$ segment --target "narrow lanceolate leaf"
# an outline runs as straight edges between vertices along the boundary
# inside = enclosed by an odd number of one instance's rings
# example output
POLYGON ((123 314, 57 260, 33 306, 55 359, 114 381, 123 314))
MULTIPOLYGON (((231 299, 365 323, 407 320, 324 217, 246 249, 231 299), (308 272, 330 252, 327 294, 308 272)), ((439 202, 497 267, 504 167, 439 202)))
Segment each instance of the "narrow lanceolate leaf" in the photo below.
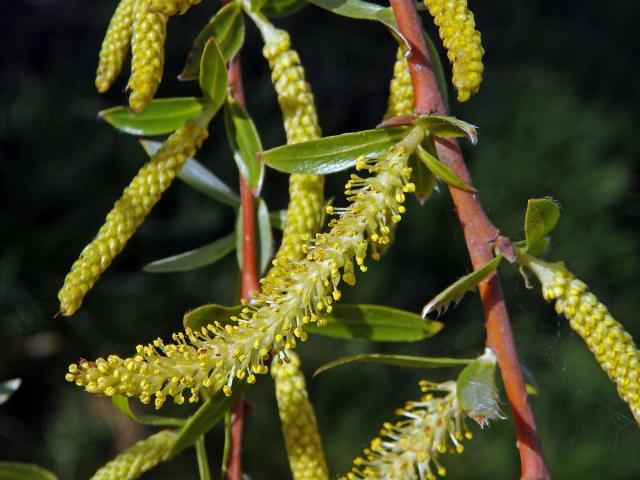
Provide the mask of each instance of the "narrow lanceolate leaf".
POLYGON ((476 192, 475 188, 469 185, 461 179, 443 163, 434 156, 429 153, 423 148, 419 147, 417 150, 417 154, 427 168, 437 177, 449 185, 464 191, 472 192, 476 192))
POLYGON ((134 113, 126 106, 119 106, 100 111, 98 116, 120 131, 134 135, 159 135, 171 133, 185 124, 188 120, 200 116, 204 109, 205 102, 201 98, 191 97, 183 97, 179 98, 157 99, 151 101, 142 113, 134 113))
POLYGON ((208 108, 213 112, 217 111, 225 101, 227 94, 227 70, 224 58, 216 42, 213 38, 209 38, 205 45, 200 62, 199 82, 202 93, 209 101, 211 106, 208 108))
POLYGON ((142 269, 146 272, 153 273, 168 273, 194 270, 211 265, 223 258, 235 249, 235 233, 232 233, 212 243, 199 248, 151 262, 142 269))
POLYGON ((183 324, 185 328, 189 328, 195 331, 199 330, 203 327, 216 322, 223 324, 229 323, 231 317, 239 315, 242 309, 242 305, 226 306, 215 304, 207 304, 196 308, 186 313, 183 317, 183 324))
POLYGON ((413 120, 414 124, 424 126, 432 136, 445 138, 452 137, 465 137, 469 139, 474 146, 477 142, 477 132, 476 127, 468 123, 453 117, 432 115, 425 115, 413 120))
POLYGON ((420 203, 423 204, 431 196, 436 185, 436 177, 425 165, 415 153, 409 160, 409 165, 411 168, 411 180, 414 184, 416 188, 414 194, 420 203))
POLYGON ((260 250, 259 254, 260 271, 263 275, 270 264, 271 259, 273 255, 273 237, 271 228, 270 217, 266 202, 261 198, 259 201, 257 211, 257 223, 258 229, 260 250))
POLYGON ((343 365, 356 362, 368 362, 379 363, 409 368, 416 368, 427 369, 468 365, 475 360, 471 359, 461 359, 441 357, 426 357, 403 355, 379 354, 368 354, 358 354, 344 357, 325 364, 317 369, 314 373, 315 376, 332 368, 343 365))
POLYGON ((433 41, 430 36, 425 31, 424 35, 428 52, 432 63, 432 67, 436 77, 437 82, 445 104, 447 111, 450 110, 449 105, 448 82, 441 60, 440 54, 433 41))
POLYGON ((238 382, 238 384, 234 385, 233 392, 230 396, 226 396, 222 391, 218 391, 213 395, 192 415, 188 419, 180 431, 176 440, 170 452, 169 456, 175 455, 196 442, 200 437, 206 433, 224 418, 225 414, 243 393, 247 384, 244 382, 238 382))
POLYGON ((262 150, 262 145, 256 128, 251 118, 246 110, 231 98, 228 97, 225 107, 225 124, 229 141, 231 146, 236 163, 241 174, 247 181, 254 192, 259 192, 262 181, 264 169, 262 163, 255 155, 262 150))
POLYGON ((418 341, 433 336, 443 328, 443 324, 436 321, 423 319, 417 314, 407 311, 379 305, 355 304, 336 304, 331 314, 324 317, 328 323, 324 326, 320 327, 315 324, 306 325, 306 330, 312 333, 343 339, 353 339, 360 338, 374 341, 397 342, 407 342, 418 341))
POLYGON ((111 398, 114 406, 123 414, 138 423, 153 426, 181 426, 185 423, 183 419, 167 417, 158 415, 136 415, 131 409, 128 400, 128 398, 121 395, 115 395, 111 398))
POLYGON ((191 51, 189 54, 182 72, 178 78, 181 80, 194 80, 199 77, 200 67, 200 60, 202 56, 206 42, 211 38, 214 38, 220 49, 223 58, 227 63, 239 49, 243 43, 245 31, 244 26, 244 21, 240 4, 234 1, 220 9, 210 20, 197 36, 191 51))
POLYGON ((545 245, 545 238, 555 227, 560 215, 560 211, 559 204, 554 200, 550 198, 543 198, 539 199, 529 199, 525 216, 525 235, 527 247, 530 253, 534 254, 539 250, 544 250, 545 245))
POLYGON ((484 354, 464 368, 457 379, 457 397, 462 410, 482 427, 487 426, 490 420, 505 419, 500 409, 498 392, 495 380, 495 374, 497 361, 494 353, 488 347, 484 354))
POLYGON ((317 174, 328 174, 344 170, 353 167, 360 156, 374 157, 386 151, 391 146, 403 138, 408 132, 407 127, 394 127, 369 130, 332 136, 306 142, 282 146, 262 152, 258 155, 269 167, 288 173, 317 174))
POLYGON ((14 379, 8 380, 0 383, 0 406, 4 403, 17 391, 23 381, 19 378, 14 379))
MULTIPOLYGON (((180 179, 196 190, 222 203, 235 208, 239 207, 240 203, 240 198, 235 192, 207 168, 195 159, 188 159, 183 167, 177 175, 180 179)), ((161 147, 162 143, 146 140, 139 140, 148 155, 151 156, 161 147)))
POLYGON ((459 279, 440 293, 424 306, 421 316, 425 317, 435 310, 439 316, 446 311, 451 303, 457 304, 467 292, 472 290, 483 280, 488 277, 491 273, 495 271, 503 257, 499 255, 494 258, 479 269, 459 279))
POLYGON ((51 472, 36 465, 23 463, 0 461, 0 480, 57 480, 57 476, 51 472))

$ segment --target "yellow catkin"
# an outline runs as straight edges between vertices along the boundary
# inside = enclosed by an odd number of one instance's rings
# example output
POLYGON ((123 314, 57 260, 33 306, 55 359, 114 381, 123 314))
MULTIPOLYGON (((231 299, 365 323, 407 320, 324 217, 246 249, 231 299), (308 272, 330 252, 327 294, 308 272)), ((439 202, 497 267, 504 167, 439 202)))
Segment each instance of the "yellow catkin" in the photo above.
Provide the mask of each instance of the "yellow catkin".
POLYGON ((190 392, 189 402, 198 402, 200 389, 222 390, 230 396, 234 381, 256 382, 256 375, 268 373, 267 360, 275 355, 283 360, 285 351, 296 347, 298 338, 303 342, 307 337, 306 324, 326 325, 324 316, 332 311, 334 302, 341 298, 339 287, 341 280, 352 286, 355 282, 355 269, 366 271, 365 258, 378 259, 380 250, 390 243, 392 230, 405 211, 405 194, 415 192, 415 186, 410 180, 411 170, 407 161, 425 136, 424 127, 416 126, 409 131, 406 137, 376 159, 360 157, 355 169, 367 171, 371 176, 351 175, 345 189, 350 205, 344 208, 327 207, 327 213, 339 215, 329 223, 329 232, 317 234, 314 240, 308 244, 308 253, 300 260, 285 260, 279 284, 269 294, 259 293, 244 303, 245 307, 232 324, 216 322, 196 331, 187 329, 172 336, 174 343, 165 343, 160 338, 145 346, 138 345, 135 356, 124 359, 114 355, 91 362, 84 360, 70 366, 66 379, 92 393, 136 397, 145 404, 154 399, 156 408, 160 408, 169 396, 179 405, 185 401, 184 393, 190 392))
POLYGON ((549 263, 526 255, 523 263, 532 270, 541 282, 543 296, 548 301, 555 301, 555 311, 569 319, 570 327, 580 335, 602 368, 616 385, 620 396, 629 406, 636 420, 640 425, 640 353, 631 336, 618 321, 611 316, 606 307, 588 289, 585 283, 579 280, 560 263, 549 263))
POLYGON ((129 102, 131 109, 136 112, 141 112, 152 99, 161 81, 164 64, 164 46, 166 35, 167 16, 162 14, 150 13, 146 10, 147 4, 145 0, 137 0, 135 5, 132 40, 132 58, 131 75, 127 86, 131 91, 129 102))
POLYGON ((287 361, 283 362, 278 359, 274 360, 271 370, 275 383, 276 394, 282 430, 285 441, 289 463, 292 472, 293 480, 329 480, 328 471, 313 409, 307 394, 304 376, 300 370, 300 360, 295 352, 286 352, 287 361))
POLYGON ((364 450, 364 456, 355 458, 353 469, 340 480, 366 479, 371 480, 435 480, 437 475, 444 476, 447 472, 438 460, 442 453, 462 453, 464 449, 461 440, 472 438, 464 422, 465 415, 459 405, 456 393, 456 382, 450 381, 438 384, 422 380, 419 387, 426 394, 417 401, 410 401, 395 411, 399 418, 395 423, 385 422, 378 436, 371 441, 370 447, 364 450))
POLYGON ((103 41, 99 55, 99 62, 96 75, 95 84, 98 91, 102 93, 107 91, 117 76, 120 72, 128 51, 131 39, 132 32, 134 4, 135 0, 121 0, 112 17, 103 41))
POLYGON ((151 469, 161 462, 167 459, 170 451, 177 437, 177 432, 170 430, 163 430, 135 444, 121 453, 115 458, 99 469, 91 478, 91 480, 132 480, 138 478, 145 472, 151 469))
POLYGON ((171 135, 162 146, 140 170, 114 205, 93 241, 85 247, 67 275, 63 286, 59 292, 60 308, 61 315, 70 316, 79 308, 85 296, 137 229, 171 183, 188 158, 192 156, 207 136, 207 131, 194 121, 190 121, 171 135))
POLYGON ((452 82, 458 93, 457 99, 461 102, 465 101, 478 92, 482 79, 483 67, 482 58, 484 51, 481 41, 481 35, 475 28, 474 16, 467 6, 467 0, 424 0, 425 4, 439 29, 439 33, 447 52, 448 57, 453 66, 453 75, 452 82))
POLYGON ((393 76, 390 85, 389 90, 388 107, 384 117, 386 119, 398 116, 413 114, 413 89, 407 61, 401 48, 398 48, 393 70, 393 76))
MULTIPOLYGON (((273 29, 262 52, 269 62, 272 72, 272 79, 282 111, 287 142, 291 144, 317 139, 321 134, 313 96, 309 85, 305 79, 305 74, 298 55, 291 47, 289 35, 285 31, 273 29)), ((308 239, 318 231, 322 216, 324 176, 314 175, 292 174, 289 180, 289 192, 290 198, 281 246, 275 256, 273 266, 261 283, 264 292, 269 293, 272 285, 277 282, 283 271, 279 265, 286 259, 296 260, 304 256, 303 247, 308 239)))
POLYGON ((181 15, 185 13, 188 9, 194 5, 198 4, 203 0, 148 0, 147 7, 147 12, 158 13, 170 16, 178 14, 181 15))

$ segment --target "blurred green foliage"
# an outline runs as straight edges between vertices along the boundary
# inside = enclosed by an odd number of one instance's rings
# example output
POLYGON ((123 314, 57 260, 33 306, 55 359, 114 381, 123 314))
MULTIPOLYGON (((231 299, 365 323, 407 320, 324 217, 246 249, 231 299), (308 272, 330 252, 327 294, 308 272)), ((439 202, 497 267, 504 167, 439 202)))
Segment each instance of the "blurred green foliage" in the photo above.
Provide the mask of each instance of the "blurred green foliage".
MULTIPOLYGON (((23 385, 10 401, 0 407, 0 460, 35 462, 56 472, 64 479, 86 478, 117 452, 146 432, 115 411, 108 400, 89 395, 63 381, 67 365, 78 358, 131 353, 135 345, 180 328, 183 311, 206 302, 231 303, 237 287, 233 255, 212 267, 189 273, 153 275, 139 271, 149 261, 208 243, 232 230, 234 212, 177 182, 72 319, 52 318, 57 309, 56 293, 72 261, 100 225, 108 209, 146 157, 134 138, 120 134, 95 118, 98 110, 125 102, 123 78, 108 95, 99 96, 92 87, 99 43, 116 2, 28 1, 3 3, 0 24, 0 239, 0 380, 22 377, 23 385)), ((640 42, 640 4, 623 0, 542 2, 492 0, 472 4, 487 52, 485 81, 479 95, 467 104, 453 106, 455 115, 479 126, 480 146, 465 148, 474 179, 489 214, 505 233, 519 240, 527 198, 550 195, 562 202, 562 217, 554 235, 550 259, 564 259, 637 338, 640 279, 640 197, 637 190, 640 160, 637 113, 640 97, 640 79, 635 49, 640 42)), ((531 399, 554 478, 633 479, 640 476, 635 453, 640 447, 640 433, 630 413, 578 337, 541 300, 538 290, 526 291, 518 274, 501 268, 521 359, 538 380, 540 396, 531 399)), ((371 128, 382 118, 395 48, 391 37, 380 25, 337 18, 310 5, 295 16, 276 22, 290 30, 317 97, 320 119, 327 134, 371 128)), ((418 311, 429 297, 469 270, 467 254, 446 188, 422 206, 413 200, 395 238, 397 245, 345 294, 345 301, 377 303, 418 311)), ((342 473, 397 406, 418 395, 419 372, 380 365, 356 364, 328 372, 308 382, 333 472, 342 473)), ((368 351, 465 357, 482 352, 484 339, 482 312, 477 296, 470 295, 444 318, 447 327, 433 339, 410 345, 387 345, 313 338, 300 348, 308 372, 338 356, 368 351)), ((251 409, 246 426, 245 468, 254 480, 289 477, 270 379, 265 377, 250 391, 251 409)), ((509 419, 476 433, 461 457, 443 459, 451 478, 516 478, 519 466, 509 419)), ((249 107, 267 148, 285 141, 256 30, 249 26, 243 63, 249 107)), ((216 7, 206 2, 170 22, 165 77, 158 96, 196 95, 198 85, 176 81, 193 38, 216 7)), ((198 158, 233 186, 238 180, 220 119, 215 120, 211 137, 198 158)), ((190 450, 144 477, 197 479, 195 455, 190 450)), ((270 170, 263 191, 271 208, 286 206, 286 178, 270 170)), ((222 446, 220 430, 206 437, 212 460, 218 464, 222 446)), ((340 199, 344 175, 329 179, 328 194, 340 199)), ((455 370, 423 372, 433 379, 451 378, 455 370)), ((166 415, 189 410, 167 406, 166 415)))

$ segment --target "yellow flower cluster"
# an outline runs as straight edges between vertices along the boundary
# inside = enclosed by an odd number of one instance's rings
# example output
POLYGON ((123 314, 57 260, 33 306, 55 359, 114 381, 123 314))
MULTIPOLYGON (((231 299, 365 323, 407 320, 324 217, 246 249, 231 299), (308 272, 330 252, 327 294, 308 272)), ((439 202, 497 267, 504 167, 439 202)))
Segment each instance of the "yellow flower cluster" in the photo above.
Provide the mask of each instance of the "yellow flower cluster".
POLYGON ((403 52, 402 48, 398 48, 397 53, 396 60, 394 64, 393 75, 390 85, 389 92, 388 107, 384 117, 386 119, 404 115, 410 115, 413 111, 413 89, 408 64, 403 52))
POLYGON ((154 13, 159 13, 170 16, 178 14, 182 15, 192 6, 200 3, 203 0, 148 0, 147 11, 154 13))
POLYGON ((79 308, 85 296, 116 256, 120 252, 171 183, 188 158, 192 156, 207 136, 207 130, 194 121, 189 121, 186 125, 177 130, 166 140, 162 146, 140 170, 115 203, 93 241, 85 247, 67 275, 58 296, 60 301, 60 313, 65 316, 70 316, 79 308))
POLYGON ((283 351, 295 348, 297 339, 306 340, 305 325, 311 322, 324 323, 323 316, 341 296, 339 286, 341 279, 352 285, 355 281, 355 265, 366 272, 364 261, 369 250, 373 259, 379 258, 378 248, 389 243, 392 228, 404 212, 405 193, 414 191, 416 186, 409 181, 411 170, 407 165, 408 159, 424 137, 425 129, 416 125, 405 138, 377 159, 360 159, 356 167, 374 174, 364 179, 353 173, 345 189, 351 205, 342 209, 329 208, 329 213, 340 213, 339 217, 331 221, 329 232, 316 235, 315 240, 309 244, 307 256, 300 260, 286 260, 283 264, 286 273, 269 294, 257 294, 249 301, 244 301, 245 307, 233 324, 213 323, 198 331, 173 334, 174 344, 166 344, 159 339, 146 346, 138 345, 135 357, 124 359, 114 355, 92 362, 84 361, 70 366, 66 379, 91 392, 112 395, 136 396, 145 404, 153 398, 158 409, 170 395, 176 403, 184 402, 183 390, 190 389, 190 402, 198 401, 198 388, 222 389, 229 396, 235 379, 255 383, 255 375, 267 373, 266 361, 272 356, 285 357, 283 351))
POLYGON ((99 469, 91 478, 91 480, 132 480, 137 478, 145 472, 151 469, 161 462, 167 459, 170 451, 177 437, 177 433, 172 430, 163 430, 135 444, 121 453, 114 459, 99 469))
POLYGON ((117 76, 120 72, 128 51, 131 39, 133 22, 133 13, 135 0, 121 0, 111 19, 101 47, 95 83, 97 90, 102 93, 107 91, 117 76))
POLYGON ((294 480, 329 480, 328 471, 312 405, 309 401, 304 377, 300 369, 300 360, 294 352, 286 352, 287 358, 284 362, 278 358, 274 359, 271 370, 275 383, 276 394, 283 435, 285 440, 289 463, 294 480))
POLYGON ((640 353, 629 333, 611 316, 606 307, 590 292, 585 284, 576 278, 559 263, 550 263, 525 255, 523 263, 541 280, 543 297, 548 301, 555 300, 555 309, 558 314, 562 314, 569 320, 571 328, 581 336, 602 368, 616 385, 620 396, 629 406, 636 420, 640 425, 640 353))
POLYGON ((379 436, 372 440, 369 448, 364 449, 364 457, 355 458, 352 471, 343 476, 341 480, 365 479, 370 480, 435 480, 436 475, 444 476, 446 471, 439 461, 440 454, 448 453, 463 453, 462 440, 472 438, 464 422, 465 416, 458 403, 456 392, 456 382, 450 381, 438 384, 421 380, 420 387, 425 394, 420 400, 407 402, 404 407, 396 410, 396 415, 401 418, 394 424, 388 422, 384 423, 379 436))
POLYGON ((482 79, 483 67, 482 58, 484 51, 481 41, 481 35, 475 28, 474 16, 467 6, 467 0, 424 0, 425 4, 439 29, 439 33, 447 52, 448 57, 453 66, 453 75, 452 82, 458 93, 458 100, 462 102, 466 101, 478 91, 482 79))

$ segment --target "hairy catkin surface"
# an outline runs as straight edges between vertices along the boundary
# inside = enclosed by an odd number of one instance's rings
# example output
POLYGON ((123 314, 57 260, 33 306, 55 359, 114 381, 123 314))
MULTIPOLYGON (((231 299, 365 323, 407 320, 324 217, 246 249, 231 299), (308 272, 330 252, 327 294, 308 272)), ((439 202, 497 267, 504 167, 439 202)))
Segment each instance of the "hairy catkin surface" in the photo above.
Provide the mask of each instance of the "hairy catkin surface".
POLYGON ((300 359, 294 352, 286 352, 288 362, 278 359, 274 359, 271 370, 275 383, 276 395, 281 425, 286 447, 289 464, 292 472, 293 480, 327 480, 329 476, 324 454, 313 408, 309 400, 304 377, 300 369, 300 359))
POLYGON ((163 430, 135 444, 121 453, 115 458, 99 469, 91 478, 91 480, 131 480, 136 479, 159 463, 167 459, 170 451, 177 437, 177 432, 170 430, 163 430))
POLYGON ((559 263, 549 263, 530 257, 526 264, 542 282, 542 294, 547 301, 555 301, 555 311, 567 318, 572 329, 581 336, 602 368, 616 385, 619 395, 629 406, 636 420, 640 425, 640 353, 631 336, 618 321, 611 316, 606 307, 588 289, 585 283, 577 279, 559 263))
POLYGON ((128 51, 131 40, 134 14, 134 6, 135 0, 121 0, 111 19, 99 53, 99 62, 96 75, 95 84, 98 91, 102 93, 106 92, 120 72, 128 51))
POLYGON ((124 191, 107 216, 105 222, 91 243, 86 246, 72 266, 58 295, 60 302, 60 312, 66 316, 72 315, 80 306, 85 296, 137 229, 171 183, 188 158, 192 156, 207 136, 207 130, 191 120, 171 135, 162 146, 141 169, 124 191))
POLYGON ((389 89, 388 107, 384 117, 386 119, 403 115, 410 115, 413 111, 413 89, 407 61, 401 48, 398 48, 393 70, 393 75, 389 89))
POLYGON ((160 13, 168 16, 177 15, 175 14, 182 15, 192 6, 200 3, 203 0, 147 0, 147 12, 160 13))
POLYGON ((166 35, 167 16, 163 14, 151 13, 147 11, 147 0, 135 0, 132 42, 132 58, 131 75, 127 86, 131 91, 129 102, 131 109, 136 112, 141 112, 153 98, 161 81, 164 64, 164 46, 166 35))
POLYGON ((468 100, 471 96, 478 92, 484 67, 482 61, 484 50, 482 46, 480 33, 475 29, 475 22, 473 14, 467 6, 467 0, 423 0, 439 29, 439 34, 447 51, 448 57, 453 66, 453 75, 452 82, 458 93, 457 99, 461 102, 468 100))

